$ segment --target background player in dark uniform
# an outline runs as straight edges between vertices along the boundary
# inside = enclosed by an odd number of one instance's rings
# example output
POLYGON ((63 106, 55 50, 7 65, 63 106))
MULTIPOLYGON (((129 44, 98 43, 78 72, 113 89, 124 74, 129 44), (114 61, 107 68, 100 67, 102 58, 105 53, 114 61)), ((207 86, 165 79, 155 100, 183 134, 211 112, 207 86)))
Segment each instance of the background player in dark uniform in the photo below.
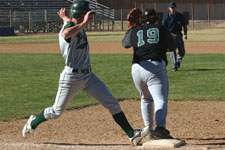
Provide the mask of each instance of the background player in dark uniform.
POLYGON ((180 13, 176 11, 176 3, 172 2, 171 2, 169 4, 168 10, 169 8, 169 12, 164 18, 163 24, 168 28, 172 35, 176 40, 178 48, 178 55, 176 54, 176 50, 170 53, 171 60, 173 69, 173 71, 177 71, 178 67, 179 68, 182 61, 183 56, 184 58, 185 53, 184 40, 183 42, 182 26, 184 30, 184 38, 187 39, 187 24, 185 19, 183 15, 180 13))
POLYGON ((124 48, 128 48, 133 47, 134 52, 133 55, 132 75, 134 83, 141 96, 141 107, 142 115, 144 122, 145 126, 149 126, 150 131, 147 138, 161 138, 168 139, 172 138, 166 128, 166 123, 167 109, 169 86, 167 72, 166 68, 167 60, 166 53, 168 48, 172 51, 176 49, 176 44, 175 40, 171 35, 166 27, 161 25, 157 24, 157 15, 154 9, 147 9, 144 13, 144 17, 145 19, 144 24, 137 27, 132 28, 127 31, 125 36, 122 42, 124 48), (155 105, 155 111, 156 127, 153 132, 153 119, 154 109, 153 105, 155 105))

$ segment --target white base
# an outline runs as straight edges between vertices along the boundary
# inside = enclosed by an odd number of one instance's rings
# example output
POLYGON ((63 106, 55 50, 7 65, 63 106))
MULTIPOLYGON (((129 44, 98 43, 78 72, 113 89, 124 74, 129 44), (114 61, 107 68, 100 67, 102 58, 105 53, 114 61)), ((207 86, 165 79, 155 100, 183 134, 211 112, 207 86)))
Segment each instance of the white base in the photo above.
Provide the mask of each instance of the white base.
POLYGON ((180 140, 174 139, 162 139, 158 140, 153 140, 143 143, 142 147, 145 148, 150 148, 152 149, 157 148, 161 148, 159 149, 164 148, 175 148, 179 147, 186 144, 185 143, 185 142, 180 140))

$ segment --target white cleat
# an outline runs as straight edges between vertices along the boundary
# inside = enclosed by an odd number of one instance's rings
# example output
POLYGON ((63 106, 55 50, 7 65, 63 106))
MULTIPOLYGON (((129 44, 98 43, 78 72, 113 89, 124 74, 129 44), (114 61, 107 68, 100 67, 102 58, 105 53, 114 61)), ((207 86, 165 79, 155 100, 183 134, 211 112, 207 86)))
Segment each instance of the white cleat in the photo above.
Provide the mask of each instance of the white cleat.
POLYGON ((143 137, 149 140, 153 140, 154 138, 153 134, 153 130, 149 130, 149 131, 145 137, 143 137))
POLYGON ((134 135, 131 139, 130 137, 130 140, 134 146, 137 146, 141 141, 149 132, 149 126, 146 126, 146 127, 142 129, 138 129, 134 131, 134 135))
POLYGON ((24 138, 27 138, 29 135, 30 134, 34 132, 34 129, 32 129, 31 124, 31 122, 37 117, 33 115, 32 114, 29 118, 29 119, 25 125, 22 131, 22 134, 24 138))

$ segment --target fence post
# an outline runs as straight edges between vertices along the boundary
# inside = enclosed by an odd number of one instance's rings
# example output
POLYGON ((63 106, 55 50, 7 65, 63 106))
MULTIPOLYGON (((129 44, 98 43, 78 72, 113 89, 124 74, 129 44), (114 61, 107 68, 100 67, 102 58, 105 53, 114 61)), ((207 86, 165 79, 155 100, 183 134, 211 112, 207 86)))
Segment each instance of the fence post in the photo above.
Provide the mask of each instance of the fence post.
POLYGON ((157 13, 157 2, 154 3, 154 8, 157 13))
MULTIPOLYGON (((112 31, 114 31, 114 19, 113 18, 111 19, 112 25, 112 31)), ((114 14, 112 14, 113 10, 110 10, 110 14, 112 15, 114 14)))
POLYGON ((211 3, 207 2, 208 12, 208 27, 210 27, 210 4, 211 3))
POLYGON ((112 19, 112 31, 114 31, 114 19, 112 19))
POLYGON ((225 1, 223 0, 223 4, 224 12, 224 21, 225 19, 225 1))
POLYGON ((120 9, 121 13, 121 24, 122 32, 124 30, 123 23, 123 11, 124 10, 120 9))
POLYGON ((141 9, 143 13, 144 11, 144 5, 142 0, 141 5, 141 9))
POLYGON ((28 22, 29 20, 28 25, 28 32, 31 32, 31 11, 29 9, 29 13, 28 18, 29 16, 28 22))
POLYGON ((10 27, 14 26, 13 25, 12 16, 12 9, 10 9, 10 27))
POLYGON ((110 12, 108 12, 108 30, 109 32, 109 28, 110 24, 109 26, 110 18, 110 12))
POLYGON ((48 32, 49 29, 48 24, 48 11, 49 10, 45 9, 45 13, 43 14, 45 14, 44 18, 45 16, 45 21, 46 25, 45 28, 45 32, 48 32))
POLYGON ((225 21, 225 4, 224 0, 223 1, 223 6, 224 12, 223 10, 224 13, 224 17, 223 18, 225 21))
POLYGON ((102 30, 102 20, 103 18, 101 13, 100 18, 99 25, 99 29, 102 30))
POLYGON ((93 31, 95 31, 95 27, 97 27, 96 24, 95 19, 95 15, 93 15, 93 20, 92 21, 94 25, 93 24, 94 28, 93 31))
MULTIPOLYGON (((104 32, 104 18, 102 19, 103 23, 102 21, 103 30, 104 32)), ((103 10, 103 16, 104 14, 104 8, 103 10)))
POLYGON ((194 28, 194 6, 193 2, 191 2, 191 6, 192 14, 192 28, 194 28))
POLYGON ((134 5, 136 9, 137 7, 137 0, 134 0, 134 5))

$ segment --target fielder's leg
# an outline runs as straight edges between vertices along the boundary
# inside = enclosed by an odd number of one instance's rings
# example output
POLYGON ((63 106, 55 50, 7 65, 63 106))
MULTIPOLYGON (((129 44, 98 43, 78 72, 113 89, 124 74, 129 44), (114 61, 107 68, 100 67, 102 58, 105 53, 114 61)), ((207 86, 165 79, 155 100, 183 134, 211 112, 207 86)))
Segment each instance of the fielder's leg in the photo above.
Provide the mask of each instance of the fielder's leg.
POLYGON ((144 121, 145 126, 149 126, 151 131, 152 129, 153 131, 153 118, 154 110, 153 112, 154 108, 154 103, 152 99, 143 98, 142 96, 141 101, 141 107, 142 117, 144 121))
MULTIPOLYGON (((148 89, 147 83, 143 81, 142 77, 141 79, 142 70, 143 70, 141 66, 138 64, 133 64, 132 67, 132 75, 133 81, 135 85, 136 89, 137 89, 141 96, 141 110, 143 119, 145 126, 149 126, 151 131, 153 128, 153 115, 154 105, 152 97, 148 89)), ((150 79, 150 76, 146 76, 149 77, 150 79)))
POLYGON ((154 71, 155 76, 151 78, 152 82, 148 82, 149 84, 148 83, 149 90, 154 100, 155 106, 155 113, 156 123, 156 127, 153 133, 154 138, 163 139, 171 139, 174 137, 170 136, 170 132, 166 129, 166 123, 167 111, 168 97, 169 85, 168 78, 167 74, 166 67, 165 63, 160 63, 162 64, 158 64, 158 66, 159 70, 154 70, 155 72, 154 71))
POLYGON ((137 89, 141 96, 141 111, 143 120, 146 127, 148 126, 150 131, 147 135, 146 138, 151 139, 152 137, 153 123, 154 107, 154 103, 151 95, 148 89, 147 83, 144 82, 141 77, 142 71, 142 67, 139 66, 139 64, 133 64, 132 67, 132 75, 133 81, 135 85, 136 89, 137 89))
POLYGON ((155 108, 155 113, 156 125, 161 127, 165 127, 166 125, 167 108, 168 98, 168 78, 166 69, 166 65, 163 63, 159 63, 158 66, 159 70, 155 70, 155 76, 151 78, 151 84, 149 81, 148 87, 151 94, 154 100, 155 108))

